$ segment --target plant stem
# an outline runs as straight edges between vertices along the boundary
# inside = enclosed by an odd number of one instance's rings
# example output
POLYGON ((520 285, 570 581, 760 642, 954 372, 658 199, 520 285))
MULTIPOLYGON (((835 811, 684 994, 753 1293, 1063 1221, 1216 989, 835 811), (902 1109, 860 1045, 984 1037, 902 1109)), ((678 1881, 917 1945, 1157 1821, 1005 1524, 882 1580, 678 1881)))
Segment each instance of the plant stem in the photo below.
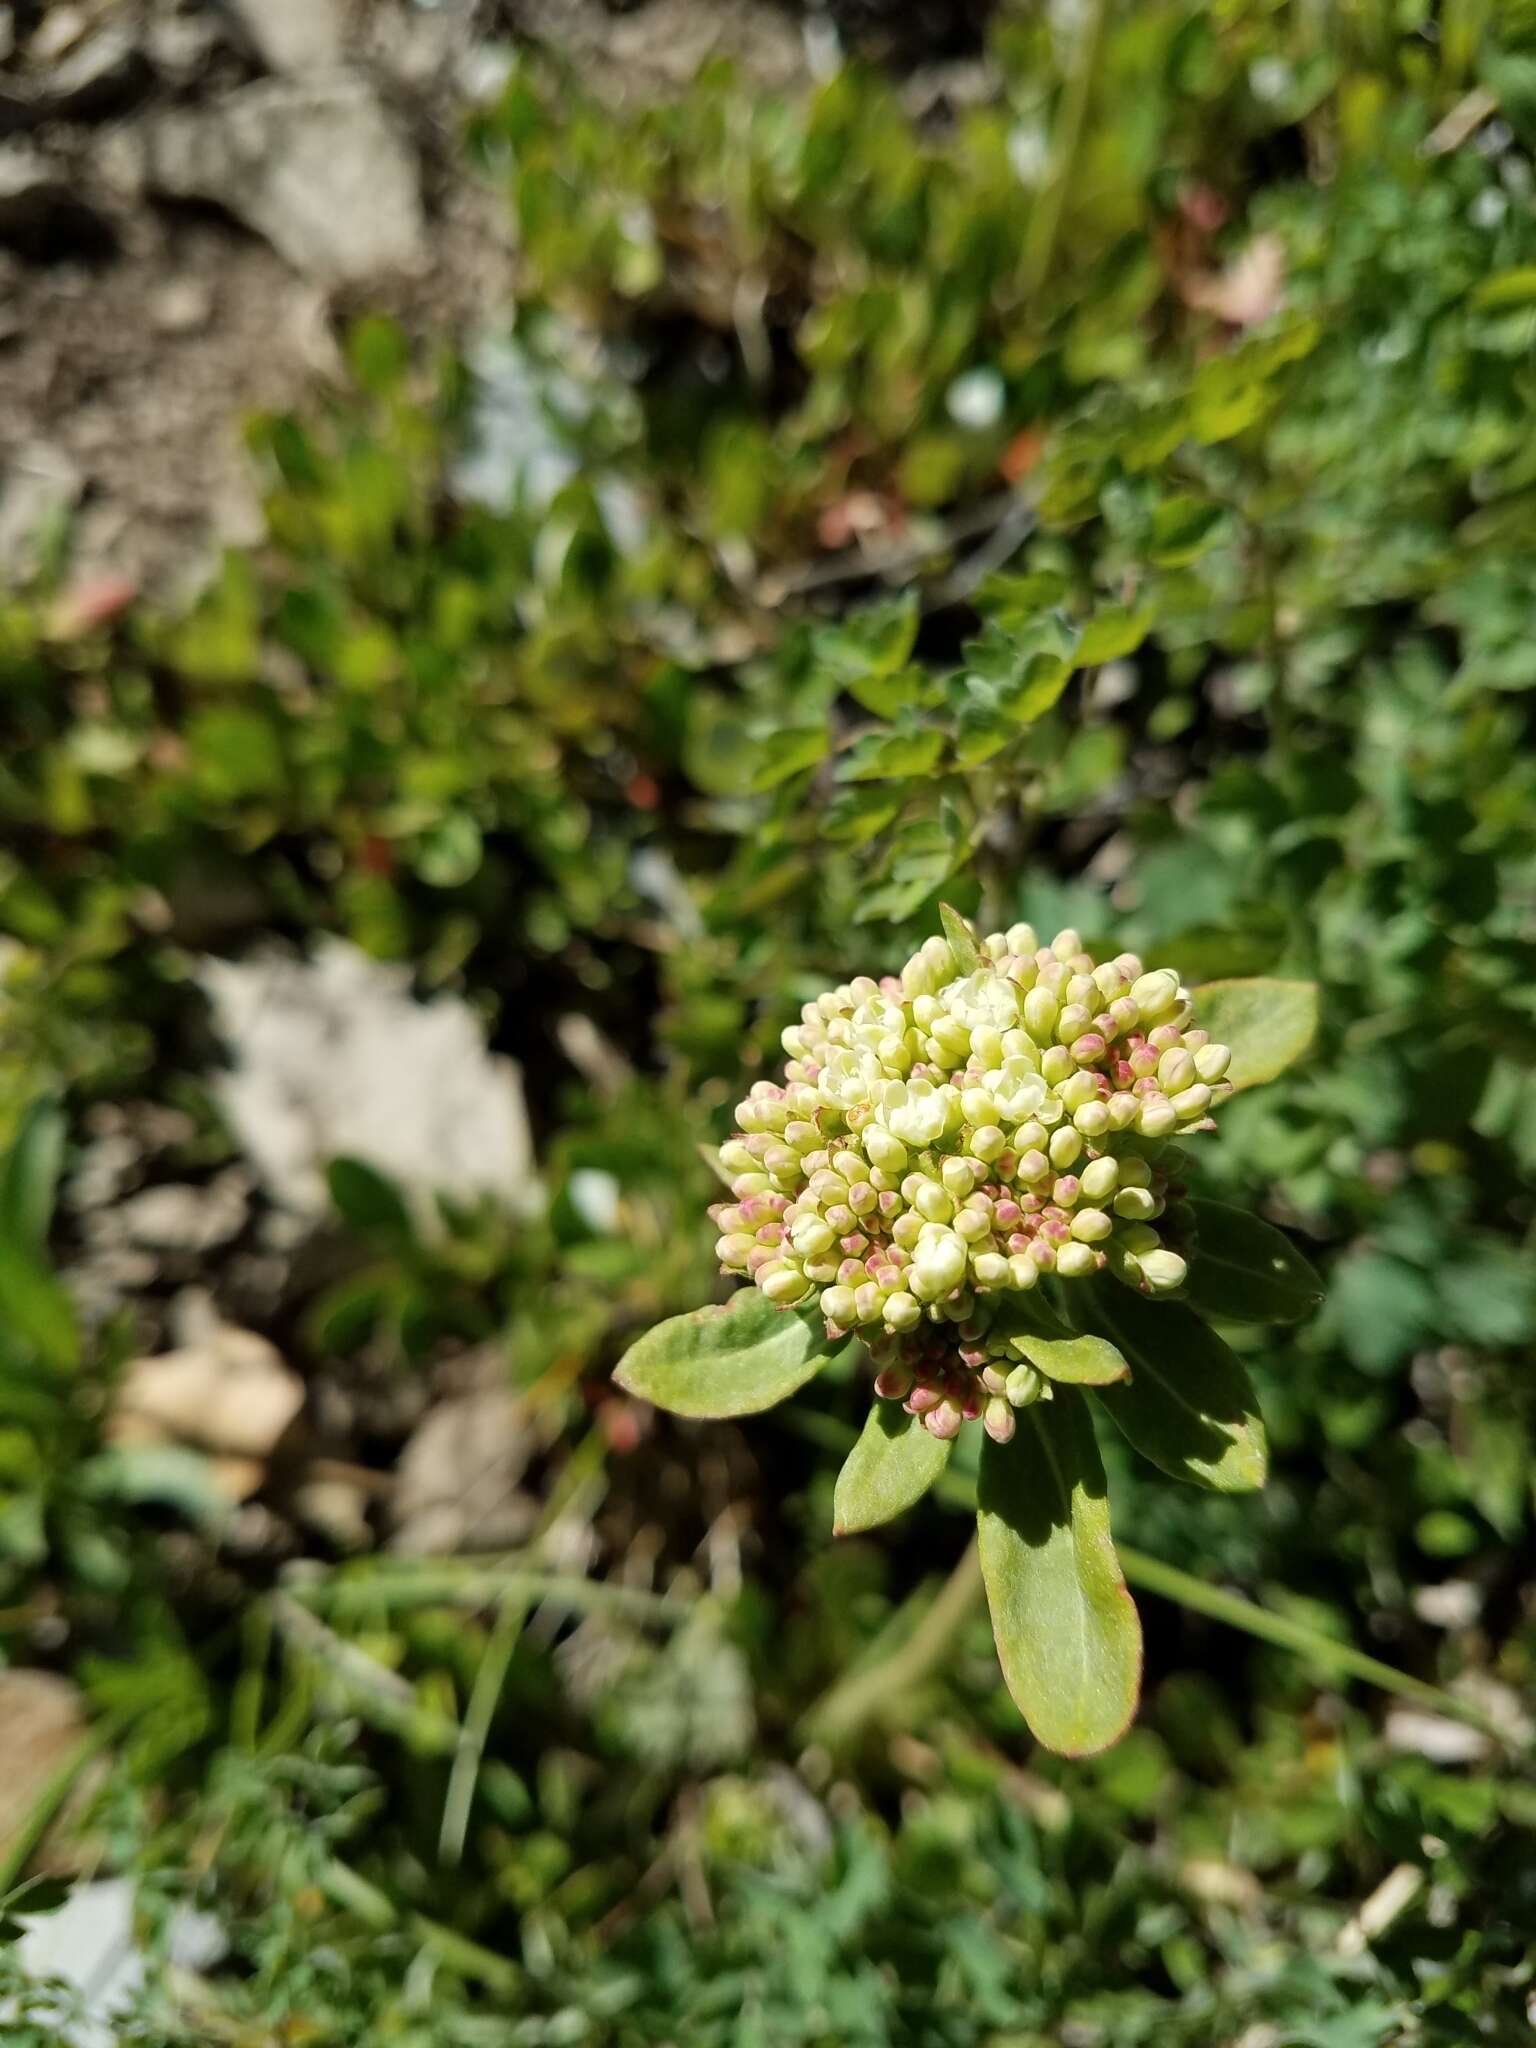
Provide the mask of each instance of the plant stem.
POLYGON ((456 1866, 461 1860, 473 1802, 474 1790, 494 1714, 528 1613, 529 1600, 508 1595, 503 1600, 475 1678, 462 1725, 446 1791, 439 1840, 439 1860, 456 1866))
POLYGON ((977 1605, 983 1591, 977 1542, 973 1537, 945 1583, 912 1632, 894 1652, 852 1672, 814 1703, 802 1720, 802 1732, 810 1739, 838 1747, 855 1737, 868 1720, 879 1715, 927 1679, 945 1657, 955 1635, 977 1605))
POLYGON ((1119 1543, 1117 1549, 1128 1582, 1299 1655, 1321 1669, 1357 1678, 1472 1726, 1502 1742, 1509 1739, 1486 1714, 1472 1704, 1331 1637, 1317 1629, 1203 1581, 1178 1568, 1119 1543))

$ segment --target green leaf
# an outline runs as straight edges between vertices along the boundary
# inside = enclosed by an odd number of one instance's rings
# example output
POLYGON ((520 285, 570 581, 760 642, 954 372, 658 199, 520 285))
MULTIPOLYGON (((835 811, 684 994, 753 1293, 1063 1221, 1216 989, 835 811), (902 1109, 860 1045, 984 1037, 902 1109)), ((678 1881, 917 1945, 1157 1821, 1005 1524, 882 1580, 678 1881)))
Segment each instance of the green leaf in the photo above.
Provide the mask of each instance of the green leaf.
POLYGON ((1016 1341, 1031 1364, 1047 1377, 1065 1384, 1103 1386, 1125 1379, 1130 1371, 1128 1362, 1115 1345, 1100 1335, 1088 1334, 1056 1339, 1023 1332, 1016 1341))
POLYGON ((662 1322, 631 1346, 615 1369, 614 1380, 628 1392, 674 1414, 695 1418, 723 1418, 759 1412, 788 1397, 835 1355, 818 1316, 775 1307, 756 1287, 743 1287, 725 1306, 713 1306, 662 1322))
POLYGON ((982 1447, 978 1491, 978 1547, 1000 1661, 1009 1690, 1037 1739, 1057 1753, 1081 1756, 1102 1750, 1122 1736, 1135 1711, 1140 1687, 1142 1629, 1112 1544, 1104 1476, 1088 1412, 1078 1395, 1065 1393, 1019 1411, 1015 1436, 1006 1446, 987 1438, 982 1447))
POLYGON ((965 976, 975 972, 982 966, 982 956, 972 929, 965 919, 946 902, 939 905, 940 919, 944 937, 948 941, 959 973, 965 976))
POLYGON ((1238 1091, 1273 1079, 1307 1052, 1315 1036, 1318 1016, 1318 988, 1313 982, 1259 977, 1208 982, 1192 991, 1196 1023, 1216 1041, 1230 1046, 1233 1054, 1227 1077, 1238 1091))
POLYGON ((0 1168, 0 1238, 38 1255, 45 1249, 54 1206, 65 1141, 65 1121, 58 1103, 49 1096, 34 1101, 21 1117, 15 1136, 0 1168))
POLYGON ((1153 624, 1153 614, 1150 608, 1117 606, 1101 609, 1083 627, 1073 659, 1078 668, 1094 667, 1127 656, 1138 649, 1153 624))
POLYGON ((827 752, 831 741, 825 726, 787 727, 753 739, 754 764, 750 787, 756 792, 765 792, 819 762, 827 752))
POLYGON ((370 1231, 388 1230, 411 1234, 411 1219, 404 1201, 396 1187, 374 1168, 359 1159, 340 1157, 332 1161, 326 1171, 331 1200, 346 1223, 370 1231))
POLYGON ((943 750, 943 735, 935 728, 912 725, 897 730, 866 733, 856 740, 839 762, 836 772, 837 780, 844 783, 924 775, 936 767, 943 750))
POLYGON ((931 1487, 946 1467, 954 1442, 937 1439, 916 1416, 908 1415, 897 1401, 877 1398, 871 1407, 862 1432, 839 1473, 834 1494, 834 1535, 859 1533, 882 1524, 916 1503, 931 1487))
POLYGON ((61 1374, 73 1372, 79 1363, 79 1340, 72 1301, 62 1284, 44 1264, 14 1240, 0 1240, 0 1324, 7 1339, 17 1338, 42 1364, 61 1374))
POLYGON ((1097 1396, 1133 1447, 1172 1477, 1222 1492, 1246 1492, 1263 1486, 1267 1472, 1267 1438, 1254 1391, 1243 1364, 1194 1311, 1176 1302, 1150 1302, 1113 1279, 1102 1277, 1092 1282, 1092 1316, 1108 1331, 1131 1365, 1131 1379, 1097 1396))
POLYGON ((1536 265, 1524 265, 1499 272, 1481 280, 1469 294, 1469 304, 1477 310, 1502 310, 1536 303, 1536 265))
POLYGON ((1280 1231, 1238 1207, 1196 1197, 1186 1203, 1197 1231, 1184 1288, 1185 1299, 1201 1314, 1241 1323, 1290 1323, 1302 1320, 1318 1306, 1324 1295, 1323 1285, 1311 1265, 1280 1231))

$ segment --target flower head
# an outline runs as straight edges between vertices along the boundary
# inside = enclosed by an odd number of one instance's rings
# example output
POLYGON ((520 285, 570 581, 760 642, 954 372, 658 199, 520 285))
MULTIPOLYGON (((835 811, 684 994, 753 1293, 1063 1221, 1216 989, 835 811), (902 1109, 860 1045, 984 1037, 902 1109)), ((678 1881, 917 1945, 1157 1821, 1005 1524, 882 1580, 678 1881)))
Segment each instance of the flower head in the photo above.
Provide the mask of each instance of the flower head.
POLYGON ((939 1436, 978 1415, 994 1436, 1011 1434, 1014 1408, 1040 1396, 1041 1384, 1005 1335, 998 1309, 1051 1274, 1070 1281, 1106 1268, 1144 1292, 1164 1292, 1182 1283, 1185 1263, 1156 1230, 1182 1159, 1172 1139, 1208 1128, 1231 1054, 1194 1025, 1193 1005, 1177 974, 1124 954, 1098 964, 1070 929, 1044 944, 1022 923, 979 942, 980 965, 961 965, 946 938, 930 938, 895 977, 860 977, 815 999, 782 1038, 787 1060, 783 1083, 757 1082, 737 1110, 738 1131, 721 1150, 733 1198, 715 1209, 722 1269, 750 1277, 772 1302, 819 1309, 833 1335, 858 1329, 883 1367, 877 1390, 904 1401, 939 1436))

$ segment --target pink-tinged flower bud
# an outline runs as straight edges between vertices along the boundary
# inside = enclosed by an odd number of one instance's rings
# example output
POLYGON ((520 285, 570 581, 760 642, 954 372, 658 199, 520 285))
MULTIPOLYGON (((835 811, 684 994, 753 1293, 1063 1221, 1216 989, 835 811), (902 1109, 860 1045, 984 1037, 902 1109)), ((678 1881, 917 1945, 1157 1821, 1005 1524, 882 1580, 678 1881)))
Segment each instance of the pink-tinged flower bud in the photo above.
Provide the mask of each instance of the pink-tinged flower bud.
POLYGON ((1099 1255, 1091 1245, 1074 1240, 1060 1247, 1057 1256, 1057 1271, 1063 1278, 1082 1278, 1097 1270, 1099 1255))
POLYGON ((856 1215, 862 1217, 875 1210, 878 1204, 878 1197, 874 1188, 867 1182, 856 1183, 850 1188, 847 1205, 856 1215))
POLYGON ((964 1417, 960 1404, 952 1398, 945 1398, 939 1405, 923 1416, 924 1425, 931 1435, 942 1441, 951 1440, 957 1435, 964 1417))
POLYGON ((821 1309, 827 1320, 843 1327, 851 1326, 855 1319, 855 1304, 853 1290, 844 1284, 826 1288, 821 1297, 821 1309))
POLYGON ((1076 1176, 1068 1174, 1059 1177, 1052 1183, 1051 1194, 1052 1201, 1063 1210, 1071 1210, 1078 1201, 1080 1193, 1080 1183, 1076 1176))
POLYGON ((914 1386, 906 1401, 908 1411, 921 1417, 937 1407, 945 1397, 942 1388, 929 1382, 920 1382, 914 1386))
POLYGON ((883 1317, 887 1328, 898 1334, 905 1333, 916 1327, 922 1318, 921 1306, 914 1296, 901 1288, 887 1296, 883 1308, 883 1317))
POLYGON ((1073 1215, 1070 1228, 1073 1238, 1087 1244, 1099 1243, 1110 1236, 1114 1227, 1112 1217, 1100 1208, 1078 1208, 1073 1215))
POLYGON ((983 1413, 983 1426, 991 1439, 1000 1444, 1009 1443, 1015 1431, 1016 1419, 1012 1405, 1004 1398, 995 1396, 986 1403, 983 1413))
POLYGON ((1088 1030, 1070 1042, 1069 1050, 1072 1057, 1080 1066, 1087 1065, 1102 1058, 1108 1048, 1105 1038, 1096 1031, 1088 1030))
POLYGON ((878 1207, 880 1215, 884 1218, 893 1218, 899 1215, 903 1206, 901 1196, 894 1190, 881 1189, 878 1198, 878 1207))
POLYGON ((1081 1134, 1072 1125, 1062 1125, 1052 1135, 1048 1149, 1051 1164, 1059 1169, 1070 1167, 1081 1155, 1084 1148, 1081 1134))
POLYGON ((1149 1033, 1148 1044, 1161 1056, 1171 1050, 1179 1049, 1182 1044, 1182 1032, 1178 1024, 1166 1018, 1149 1033))
POLYGON ((1139 1255, 1138 1262, 1142 1275, 1154 1292, 1168 1292, 1182 1285, 1187 1273, 1187 1263, 1176 1253, 1158 1248, 1139 1255))
POLYGON ((1137 1080, 1155 1080, 1160 1055, 1155 1047, 1145 1044, 1132 1051, 1128 1063, 1133 1077, 1137 1080))
POLYGON ((1213 1042, 1202 1046, 1195 1054, 1195 1066, 1199 1079, 1208 1084, 1214 1084, 1225 1076, 1231 1060, 1231 1049, 1227 1045, 1213 1042))
POLYGON ((1020 1222, 1023 1212, 1018 1203, 1010 1198, 1004 1197, 995 1203, 993 1209, 993 1224, 995 1228, 1006 1231, 1011 1229, 1020 1222))
POLYGON ((1051 1171, 1051 1162, 1045 1153, 1038 1150, 1032 1150, 1022 1155, 1017 1164, 1016 1179, 1025 1184, 1032 1185, 1045 1179, 1051 1171))
POLYGON ((867 1281, 855 1289, 855 1318, 858 1323, 866 1324, 880 1319, 883 1302, 882 1292, 874 1281, 867 1281))
POLYGON ((825 1219, 840 1236, 853 1231, 856 1226, 857 1219, 852 1210, 844 1204, 834 1204, 825 1211, 825 1219))
POLYGON ((782 1244, 785 1234, 783 1225, 777 1221, 771 1221, 759 1227, 755 1234, 755 1241, 759 1244, 767 1246, 776 1246, 782 1244))
POLYGON ((874 1384, 876 1394, 882 1399, 895 1400, 905 1400, 913 1385, 913 1374, 908 1367, 898 1364, 884 1368, 877 1377, 874 1384))
POLYGON ((778 1305, 788 1305, 800 1301, 811 1289, 811 1284, 802 1271, 787 1264, 765 1270, 758 1276, 758 1284, 768 1299, 778 1305))

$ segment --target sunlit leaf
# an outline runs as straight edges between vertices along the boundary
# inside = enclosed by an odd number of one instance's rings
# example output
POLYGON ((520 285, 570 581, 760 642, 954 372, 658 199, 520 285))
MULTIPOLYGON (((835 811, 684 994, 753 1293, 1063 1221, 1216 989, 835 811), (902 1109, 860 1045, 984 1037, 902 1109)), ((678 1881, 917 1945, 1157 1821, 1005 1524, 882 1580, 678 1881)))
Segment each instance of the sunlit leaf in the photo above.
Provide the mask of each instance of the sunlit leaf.
POLYGON ((1317 1031, 1318 995, 1316 983, 1260 977, 1209 982, 1192 991, 1196 1022, 1214 1041, 1228 1045, 1233 1053, 1227 1077, 1238 1091, 1273 1079, 1306 1053, 1317 1031))
POLYGON ((1000 1661, 1011 1694, 1035 1735, 1047 1747, 1067 1755, 1092 1754, 1119 1739, 1135 1712, 1140 1686, 1142 1629, 1112 1544, 1104 1476, 1089 1416, 1080 1396, 1067 1392, 1019 1411, 1016 1433, 1010 1443, 983 1442, 978 1490, 978 1535, 981 1563, 1000 1661))
POLYGON ((860 1436, 841 1469, 834 1492, 834 1534, 854 1534, 891 1520, 922 1497, 946 1468, 954 1443, 936 1438, 916 1416, 908 1415, 896 1400, 875 1399, 860 1436))
POLYGON ((695 1418, 719 1418, 759 1412, 787 1397, 823 1367, 836 1352, 818 1315, 775 1307, 756 1287, 744 1287, 724 1306, 712 1306, 659 1323, 628 1350, 615 1369, 614 1379, 628 1392, 674 1414, 695 1418))

